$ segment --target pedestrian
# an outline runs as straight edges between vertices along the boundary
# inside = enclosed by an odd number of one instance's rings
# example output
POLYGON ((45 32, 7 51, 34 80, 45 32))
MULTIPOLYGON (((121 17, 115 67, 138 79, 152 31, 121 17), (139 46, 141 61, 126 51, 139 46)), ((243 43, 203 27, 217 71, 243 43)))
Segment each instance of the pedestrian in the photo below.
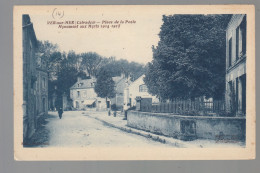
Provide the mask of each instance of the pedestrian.
POLYGON ((63 110, 61 106, 58 110, 59 117, 61 120, 62 116, 63 110))
POLYGON ((124 110, 124 119, 122 120, 127 120, 127 117, 128 105, 129 104, 125 103, 123 108, 124 110))

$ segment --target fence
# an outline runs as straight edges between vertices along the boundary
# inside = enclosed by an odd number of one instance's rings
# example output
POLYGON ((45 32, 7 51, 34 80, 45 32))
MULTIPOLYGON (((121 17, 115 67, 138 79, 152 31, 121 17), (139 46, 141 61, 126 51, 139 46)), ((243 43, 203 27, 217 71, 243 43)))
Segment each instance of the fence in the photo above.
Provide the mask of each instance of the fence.
POLYGON ((174 100, 174 101, 167 103, 162 103, 150 105, 141 105, 141 111, 144 112, 164 113, 171 113, 187 115, 196 115, 201 114, 205 115, 210 114, 219 114, 223 112, 225 112, 225 100, 208 101, 194 100, 196 101, 188 100, 174 100))

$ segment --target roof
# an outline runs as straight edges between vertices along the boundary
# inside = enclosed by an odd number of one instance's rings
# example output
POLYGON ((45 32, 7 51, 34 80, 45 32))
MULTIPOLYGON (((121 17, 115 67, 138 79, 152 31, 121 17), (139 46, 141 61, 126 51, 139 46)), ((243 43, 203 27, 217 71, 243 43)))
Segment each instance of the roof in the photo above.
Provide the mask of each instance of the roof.
POLYGON ((78 81, 69 89, 81 89, 94 88, 95 85, 93 84, 96 83, 96 79, 94 78, 90 79, 86 79, 78 81))
POLYGON ((144 80, 142 79, 146 76, 144 74, 142 75, 134 81, 129 84, 129 86, 130 86, 135 83, 136 83, 136 81, 140 80, 144 80))

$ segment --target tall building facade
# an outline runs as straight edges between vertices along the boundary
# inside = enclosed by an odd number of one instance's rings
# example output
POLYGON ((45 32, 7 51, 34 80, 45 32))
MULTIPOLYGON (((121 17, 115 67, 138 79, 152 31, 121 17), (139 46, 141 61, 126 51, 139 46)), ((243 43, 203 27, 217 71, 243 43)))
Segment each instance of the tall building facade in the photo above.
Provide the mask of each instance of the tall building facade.
POLYGON ((226 34, 226 97, 226 110, 235 116, 245 116, 246 112, 246 54, 247 22, 246 15, 242 14, 236 14, 232 16, 232 17, 227 27, 226 34))
POLYGON ((48 111, 48 80, 47 65, 46 58, 44 58, 43 53, 36 53, 36 71, 37 75, 36 88, 36 118, 37 120, 42 116, 46 115, 48 111))
POLYGON ((30 19, 29 15, 23 15, 22 18, 22 30, 23 36, 22 34, 23 44, 23 138, 24 140, 31 137, 35 131, 36 125, 36 82, 37 78, 36 67, 36 61, 35 54, 37 47, 37 41, 33 26, 30 19))

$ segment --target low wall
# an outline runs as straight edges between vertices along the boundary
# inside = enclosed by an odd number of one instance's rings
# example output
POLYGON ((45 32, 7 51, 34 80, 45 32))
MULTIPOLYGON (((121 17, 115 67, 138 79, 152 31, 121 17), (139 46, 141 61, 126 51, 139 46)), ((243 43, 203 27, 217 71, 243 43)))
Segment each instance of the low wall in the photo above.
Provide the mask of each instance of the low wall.
POLYGON ((186 140, 191 140, 195 138, 210 139, 217 140, 229 140, 240 141, 245 139, 245 118, 237 117, 221 117, 199 116, 188 116, 174 115, 162 113, 139 112, 137 111, 129 111, 127 117, 127 125, 134 128, 140 129, 154 133, 186 140))

